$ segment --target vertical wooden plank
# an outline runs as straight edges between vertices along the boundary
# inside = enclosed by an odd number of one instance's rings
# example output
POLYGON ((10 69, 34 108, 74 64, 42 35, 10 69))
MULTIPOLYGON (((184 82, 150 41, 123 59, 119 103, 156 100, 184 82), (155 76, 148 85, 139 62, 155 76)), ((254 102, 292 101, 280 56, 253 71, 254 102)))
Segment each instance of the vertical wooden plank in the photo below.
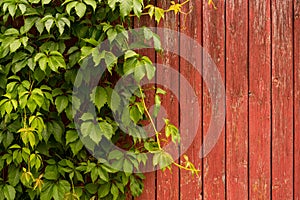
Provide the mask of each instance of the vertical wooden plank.
POLYGON ((226 169, 227 199, 248 199, 248 78, 247 55, 248 13, 248 5, 247 1, 239 0, 230 0, 226 2, 226 96, 227 100, 226 141, 226 169))
MULTIPOLYGON (((179 169, 173 165, 171 171, 167 170, 164 173, 160 170, 157 171, 157 195, 156 200, 179 199, 179 169)), ((174 94, 172 94, 172 91, 167 91, 167 94, 163 96, 162 101, 162 106, 166 110, 167 114, 167 118, 170 119, 170 122, 177 126, 179 125, 179 121, 178 100, 174 94)), ((179 68, 179 63, 178 54, 167 52, 163 52, 163 55, 158 55, 157 59, 157 63, 160 64, 172 67, 173 69, 178 70, 179 68)), ((173 77, 166 71, 161 68, 157 70, 157 83, 168 83, 178 90, 179 90, 179 82, 178 77, 173 77)), ((158 27, 168 28, 176 31, 178 26, 178 16, 170 12, 165 17, 160 23, 158 27)), ((174 37, 169 35, 165 32, 158 32, 161 38, 162 43, 169 48, 174 49, 178 49, 178 37, 174 37)), ((166 9, 172 4, 170 0, 165 1, 158 1, 156 6, 166 9)), ((159 118, 157 123, 160 128, 162 122, 163 124, 163 119, 159 118)), ((174 149, 174 154, 178 153, 178 149, 174 149)))
POLYGON ((295 64, 294 69, 294 77, 295 85, 294 90, 295 88, 294 95, 294 121, 295 123, 294 128, 295 126, 294 135, 294 199, 296 200, 300 200, 300 0, 294 0, 294 60, 295 58, 294 63, 295 64))
POLYGON ((271 169, 270 163, 271 155, 270 151, 271 139, 271 121, 270 117, 271 113, 270 95, 271 81, 271 52, 270 41, 271 37, 270 28, 270 0, 263 1, 249 1, 249 48, 249 127, 249 163, 250 161, 249 170, 250 170, 249 179, 250 199, 270 199, 271 183, 271 169))
MULTIPOLYGON (((217 7, 217 11, 208 5, 206 0, 203 5, 203 46, 205 51, 210 55, 217 66, 225 84, 225 61, 224 57, 225 53, 225 1, 215 1, 217 7)), ((204 199, 206 200, 225 199, 225 128, 220 137, 218 142, 212 151, 203 160, 203 175, 204 173, 203 181, 204 199)), ((205 84, 203 82, 203 132, 204 136, 206 135, 211 118, 211 110, 212 108, 210 96, 205 84)), ((205 67, 203 70, 205 71, 205 67)), ((212 79, 215 77, 211 77, 212 79)))
POLYGON ((274 0, 272 3, 272 199, 293 199, 293 54, 292 56, 293 48, 293 32, 292 28, 293 24, 292 16, 293 10, 293 1, 274 0))
MULTIPOLYGON (((154 200, 156 196, 156 173, 154 170, 153 172, 149 172, 145 173, 144 188, 144 190, 140 197, 136 198, 138 200, 154 200)), ((155 23, 154 19, 150 20, 148 16, 141 16, 140 20, 136 18, 134 20, 134 26, 135 28, 139 28, 144 26, 149 27, 155 27, 155 23)), ((155 50, 151 49, 144 49, 137 51, 141 54, 149 57, 154 64, 156 61, 156 55, 155 50)), ((151 90, 147 90, 146 92, 145 90, 146 96, 149 98, 146 98, 146 104, 149 109, 153 104, 154 106, 154 99, 155 91, 151 90)), ((155 2, 151 0, 150 4, 155 4, 155 2)), ((154 80, 156 77, 155 75, 154 80)))
MULTIPOLYGON (((194 164, 197 169, 201 170, 199 177, 191 175, 191 172, 184 170, 180 170, 180 199, 185 200, 193 199, 194 200, 198 200, 203 199, 202 184, 202 163, 199 154, 202 143, 202 118, 201 113, 198 120, 194 115, 198 115, 199 113, 190 112, 187 116, 180 116, 183 117, 188 117, 190 120, 188 124, 180 124, 181 136, 182 140, 181 147, 181 153, 188 156, 189 160, 194 164), (196 135, 192 143, 184 142, 188 140, 195 134, 196 135), (191 133, 197 125, 199 129, 198 129, 197 133, 191 133), (184 150, 188 150, 185 153, 184 150)), ((189 106, 199 106, 199 111, 201 112, 202 98, 202 80, 201 75, 195 68, 197 63, 190 63, 181 57, 180 62, 180 73, 189 83, 194 90, 197 98, 197 101, 190 96, 187 88, 182 83, 180 86, 180 110, 187 110, 189 106), (196 103, 200 105, 195 105, 196 103)), ((187 15, 180 15, 180 32, 188 36, 199 44, 202 44, 202 0, 193 0, 184 5, 183 12, 192 12, 187 15)), ((202 62, 202 52, 193 52, 193 44, 190 43, 186 44, 183 38, 181 38, 180 53, 183 55, 187 55, 191 56, 190 60, 194 62, 202 62)), ((180 160, 184 160, 183 156, 180 160)), ((180 82, 184 81, 182 78, 180 82)), ((182 0, 181 3, 185 1, 182 0)))

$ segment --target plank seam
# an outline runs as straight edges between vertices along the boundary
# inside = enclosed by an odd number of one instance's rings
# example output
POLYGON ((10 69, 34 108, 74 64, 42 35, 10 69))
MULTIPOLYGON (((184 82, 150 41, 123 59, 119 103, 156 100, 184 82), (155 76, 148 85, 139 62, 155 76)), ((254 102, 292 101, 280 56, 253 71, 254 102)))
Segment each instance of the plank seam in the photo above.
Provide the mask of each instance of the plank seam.
MULTIPOLYGON (((226 60, 227 54, 227 50, 226 46, 227 42, 227 4, 225 0, 224 3, 224 71, 225 73, 224 78, 225 92, 226 90, 227 80, 226 76, 227 70, 227 64, 226 60)), ((225 198, 226 200, 228 199, 227 192, 228 187, 227 186, 227 117, 225 114, 224 136, 225 138, 225 144, 224 148, 225 158, 225 178, 224 184, 225 190, 225 198)), ((227 106, 226 103, 226 94, 225 96, 225 110, 227 106)))
POLYGON ((248 84, 247 87, 248 87, 247 92, 247 114, 248 112, 247 119, 248 126, 247 129, 247 141, 248 139, 247 146, 247 171, 248 183, 247 187, 248 193, 248 200, 250 200, 250 136, 249 138, 250 132, 250 107, 249 103, 250 81, 250 55, 249 57, 250 52, 249 48, 250 42, 250 5, 249 0, 246 2, 248 3, 247 8, 247 48, 247 79, 248 77, 247 84, 248 84))
POLYGON ((292 62, 293 68, 293 144, 292 142, 293 148, 293 199, 295 199, 295 17, 294 19, 295 13, 295 1, 293 1, 292 4, 292 40, 292 48, 293 64, 292 62))
POLYGON ((270 82, 271 80, 270 87, 270 119, 271 125, 270 130, 270 199, 272 200, 273 196, 272 190, 273 186, 273 164, 272 166, 273 154, 272 152, 273 148, 273 98, 272 100, 273 94, 273 87, 272 85, 273 75, 272 71, 273 67, 273 59, 272 61, 273 53, 273 17, 272 12, 273 10, 272 5, 272 1, 270 1, 270 82))

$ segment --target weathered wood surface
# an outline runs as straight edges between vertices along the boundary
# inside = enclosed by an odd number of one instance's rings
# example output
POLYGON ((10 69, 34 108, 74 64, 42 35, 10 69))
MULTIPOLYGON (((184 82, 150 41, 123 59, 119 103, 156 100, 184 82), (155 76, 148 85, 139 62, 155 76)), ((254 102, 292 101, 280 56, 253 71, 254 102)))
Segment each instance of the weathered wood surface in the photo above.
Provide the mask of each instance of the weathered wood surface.
MULTIPOLYGON (((197 94, 200 112, 200 127, 193 142, 185 153, 201 172, 199 177, 193 177, 187 172, 174 167, 172 173, 159 171, 148 174, 145 184, 145 193, 138 199, 153 200, 160 199, 169 200, 178 199, 189 200, 210 199, 214 200, 225 199, 273 199, 277 200, 293 199, 300 200, 300 0, 251 0, 247 1, 237 0, 214 0, 217 10, 208 5, 206 0, 190 0, 183 8, 186 13, 192 9, 191 13, 187 15, 181 14, 176 16, 170 13, 158 26, 178 30, 196 40, 208 52, 218 68, 226 88, 226 124, 214 149, 203 159, 199 158, 200 147, 205 136, 210 122, 212 103, 207 87, 201 77, 194 69, 193 64, 180 57, 180 52, 191 52, 191 56, 195 56, 190 46, 180 45, 184 43, 180 37, 163 36, 163 42, 179 50, 177 55, 167 52, 161 56, 157 55, 156 59, 158 63, 172 66, 176 70, 193 86, 197 94)), ((163 70, 157 70, 157 80, 170 83, 178 89, 181 98, 177 99, 170 92, 163 100, 163 106, 172 122, 179 126, 181 109, 185 109, 189 101, 187 92, 181 84, 183 80, 179 77, 172 77, 163 70), (178 105, 178 100, 182 102, 182 106, 178 105)), ((157 5, 166 8, 170 5, 169 1, 157 1, 157 5)), ((182 132, 182 137, 188 137, 188 127, 180 127, 187 132, 182 132)), ((191 120, 190 127, 198 124, 191 120)), ((155 60, 154 54, 148 54, 151 58, 155 60)), ((180 150, 187 148, 183 145, 180 150)), ((196 58, 201 62, 202 58, 196 58)))
MULTIPOLYGON (((215 63, 224 81, 225 81, 225 12, 225 2, 221 1, 216 2, 217 10, 211 9, 211 7, 204 2, 203 9, 203 47, 206 52, 210 55, 212 59, 215 63)), ((214 200, 217 199, 225 199, 225 186, 226 182, 225 165, 225 129, 224 129, 216 145, 212 151, 203 160, 203 179, 204 199, 214 200)), ((206 135, 211 118, 211 111, 212 107, 211 102, 210 95, 205 84, 203 84, 204 88, 203 93, 203 132, 204 136, 206 135)), ((204 73, 206 69, 204 65, 204 73)), ((215 77, 211 77, 212 79, 215 77)))
POLYGON ((272 129, 272 196, 273 199, 293 199, 293 54, 293 1, 276 0, 272 2, 272 51, 272 129))
POLYGON ((249 171, 249 196, 253 199, 270 199, 271 177, 270 153, 271 145, 271 105, 270 101, 271 75, 271 31, 270 0, 264 1, 249 1, 250 10, 249 11, 249 171))
POLYGON ((294 135, 294 199, 296 200, 300 200, 300 0, 294 0, 294 91, 294 120, 295 124, 294 135))
MULTIPOLYGON (((198 102, 190 96, 190 92, 186 86, 180 83, 180 100, 181 118, 188 118, 190 122, 185 124, 181 123, 180 126, 182 141, 181 148, 181 152, 188 156, 190 160, 193 160, 195 167, 201 171, 198 176, 193 176, 190 172, 183 170, 180 171, 180 199, 186 200, 193 199, 203 199, 203 176, 202 163, 199 155, 200 147, 202 143, 202 112, 201 114, 202 106, 202 78, 195 68, 196 62, 201 63, 197 66, 202 70, 202 51, 195 52, 193 43, 186 43, 185 38, 180 38, 180 55, 190 55, 193 62, 189 63, 183 58, 180 59, 180 66, 185 66, 180 68, 180 73, 183 77, 179 80, 183 83, 183 79, 187 80, 194 90, 198 102), (186 113, 182 112, 192 106, 198 106, 200 113, 196 113, 197 111, 186 113), (187 141, 193 137, 192 131, 193 132, 195 127, 199 127, 193 141, 190 145, 187 141), (197 122, 197 117, 200 122, 197 122), (185 148, 187 151, 183 152, 185 148)), ((199 44, 202 44, 203 39, 202 34, 202 3, 200 2, 191 1, 185 5, 183 11, 187 13, 191 11, 190 15, 181 15, 180 20, 180 32, 186 35, 199 44), (198 16, 196 21, 194 16, 198 16)), ((180 160, 184 161, 183 156, 180 160)))

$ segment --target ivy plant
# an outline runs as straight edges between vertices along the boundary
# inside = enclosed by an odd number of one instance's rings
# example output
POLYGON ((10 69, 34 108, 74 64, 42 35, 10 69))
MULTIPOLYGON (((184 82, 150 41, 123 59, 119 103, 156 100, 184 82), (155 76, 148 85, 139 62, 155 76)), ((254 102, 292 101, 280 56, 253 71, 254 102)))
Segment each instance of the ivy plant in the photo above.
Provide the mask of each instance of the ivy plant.
MULTIPOLYGON (((180 143, 180 135, 176 127, 166 118, 164 133, 157 132, 154 119, 161 104, 160 97, 166 93, 160 88, 155 88, 155 113, 151 114, 145 103, 145 89, 139 85, 142 79, 152 79, 155 74, 155 67, 149 58, 138 53, 127 43, 130 39, 126 32, 131 26, 132 17, 139 18, 145 14, 159 22, 167 12, 184 13, 180 10, 186 2, 179 4, 172 1, 169 8, 161 8, 142 0, 1 0, 0 5, 0 153, 0 200, 27 199, 59 200, 64 199, 124 199, 129 196, 139 196, 143 190, 143 176, 140 167, 149 163, 154 166, 159 166, 164 169, 169 168, 173 164, 192 173, 199 173, 185 155, 182 166, 175 162, 170 154, 163 150, 164 137, 175 143, 180 143), (90 94, 83 97, 74 97, 73 89, 82 85, 89 86, 93 76, 92 71, 87 74, 78 73, 87 59, 91 58, 95 66, 105 66, 104 76, 91 89, 90 94), (114 85, 119 78, 128 74, 132 75, 137 86, 130 97, 126 93, 118 94, 114 93, 114 85), (150 121, 156 138, 148 138, 133 127, 143 126, 143 121, 150 121), (122 52, 122 56, 116 56, 114 49, 99 50, 99 45, 107 39, 112 47, 117 46, 122 52), (122 151, 105 146, 107 140, 132 154, 125 156, 122 151), (120 128, 119 122, 115 120, 114 115, 118 115, 123 123, 132 128, 125 131, 120 128), (91 108, 84 103, 90 102, 96 110, 96 117, 90 112, 91 108), (101 160, 94 152, 100 152, 105 156, 101 160), (143 153, 153 154, 151 162, 143 153), (81 123, 78 128, 74 122, 75 117, 81 123), (81 80, 76 82, 77 77, 81 80), (128 105, 123 102, 129 101, 128 105)), ((160 51, 159 37, 149 29, 145 29, 143 38, 154 43, 156 49, 160 51)))

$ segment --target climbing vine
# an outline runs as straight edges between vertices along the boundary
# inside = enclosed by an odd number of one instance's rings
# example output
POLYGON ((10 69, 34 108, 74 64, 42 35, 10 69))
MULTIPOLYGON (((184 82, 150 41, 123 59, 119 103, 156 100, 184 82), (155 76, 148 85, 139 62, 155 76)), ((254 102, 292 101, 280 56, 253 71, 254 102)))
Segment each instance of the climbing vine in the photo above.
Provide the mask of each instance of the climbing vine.
MULTIPOLYGON (((180 4, 172 1, 169 8, 161 8, 141 0, 1 0, 0 5, 0 159, 0 199, 50 199, 124 199, 128 196, 138 196, 142 193, 144 177, 139 168, 151 161, 143 153, 153 154, 151 165, 169 169, 172 164, 197 175, 198 171, 186 156, 182 165, 175 162, 170 154, 164 151, 161 137, 170 138, 173 143, 180 143, 180 135, 177 128, 168 119, 164 119, 165 124, 164 133, 157 132, 154 120, 161 104, 160 97, 166 93, 160 88, 152 88, 155 92, 155 107, 153 115, 145 103, 145 89, 139 85, 142 79, 153 79, 156 69, 148 57, 138 54, 128 43, 130 39, 126 31, 130 26, 132 18, 147 15, 159 22, 167 12, 187 14, 181 10, 188 0, 180 4), (86 76, 78 73, 88 58, 92 59, 94 68, 100 65, 105 67, 104 76, 93 86, 89 95, 78 97, 74 96, 74 87, 88 86, 93 79, 92 72, 86 76), (133 75, 135 83, 138 87, 130 97, 113 92, 118 77, 133 75), (141 126, 143 121, 149 121, 155 134, 155 138, 148 138, 132 128, 125 131, 119 127, 119 122, 114 119, 114 115, 122 116, 122 122, 129 127, 141 126), (122 56, 116 56, 113 48, 104 50, 98 49, 99 45, 107 39, 110 45, 122 51, 122 56), (107 140, 132 154, 125 156, 123 151, 105 146, 107 140), (87 102, 91 103, 96 111, 96 119, 92 112, 87 102), (74 122, 75 118, 79 120, 79 128, 74 122), (100 156, 95 157, 95 152, 101 152, 100 156), (129 100, 128 107, 124 102, 129 100)), ((156 51, 161 51, 159 37, 149 29, 145 28, 143 38, 154 43, 156 51)), ((212 1, 208 3, 214 5, 212 1)))

